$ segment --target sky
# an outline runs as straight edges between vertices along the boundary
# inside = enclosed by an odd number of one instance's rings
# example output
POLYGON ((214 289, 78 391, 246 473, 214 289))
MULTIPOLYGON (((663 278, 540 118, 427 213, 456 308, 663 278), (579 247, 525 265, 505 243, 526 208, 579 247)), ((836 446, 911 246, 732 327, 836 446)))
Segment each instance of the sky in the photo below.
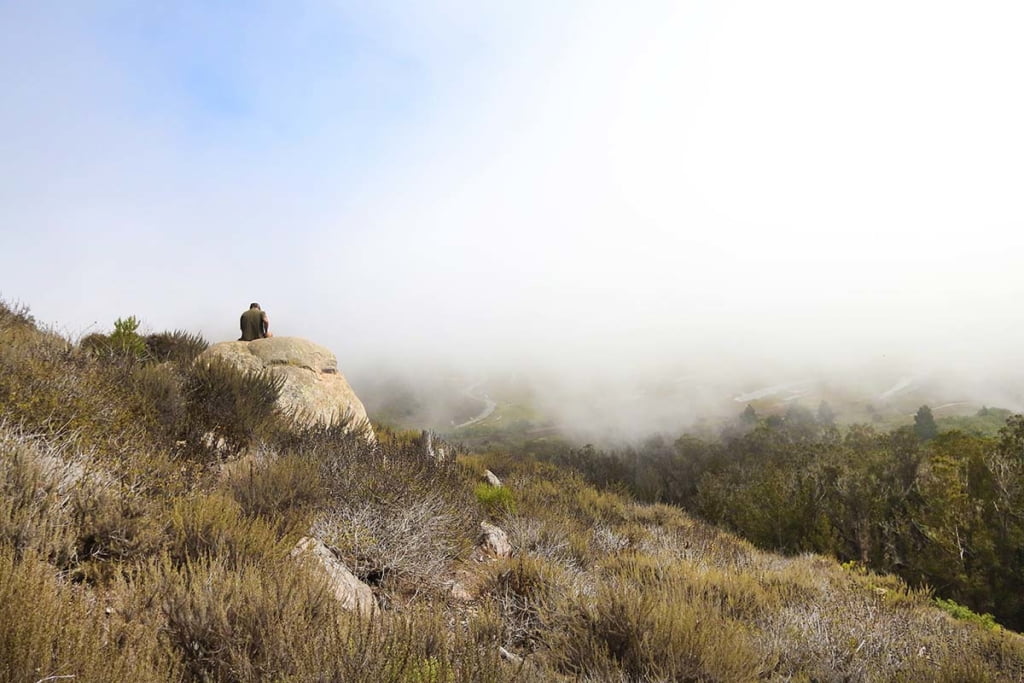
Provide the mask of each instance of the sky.
POLYGON ((0 1, 0 297, 29 305, 35 317, 73 338, 111 328, 115 318, 136 314, 148 330, 189 329, 213 341, 237 338, 237 316, 254 300, 267 309, 275 334, 307 337, 335 349, 344 370, 384 362, 424 366, 443 361, 478 368, 525 365, 626 373, 689 360, 715 367, 815 364, 899 356, 919 365, 998 368, 1024 361, 1024 124, 1024 5, 1018 2, 739 0, 617 2, 561 0, 507 2, 291 0, 149 3, 126 0, 0 1))

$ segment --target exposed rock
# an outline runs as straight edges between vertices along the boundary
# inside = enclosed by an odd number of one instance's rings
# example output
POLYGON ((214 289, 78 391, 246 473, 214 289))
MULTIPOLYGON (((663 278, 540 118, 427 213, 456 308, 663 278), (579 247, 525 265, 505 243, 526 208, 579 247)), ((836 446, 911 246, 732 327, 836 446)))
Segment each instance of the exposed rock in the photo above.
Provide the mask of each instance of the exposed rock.
MULTIPOLYGON (((450 593, 452 599, 457 602, 470 603, 474 601, 479 597, 480 591, 480 576, 465 569, 458 569, 454 573, 451 579, 447 583, 450 593)), ((476 559, 481 562, 484 558, 481 553, 476 559)))
POLYGON ((474 600, 473 596, 466 587, 465 585, 458 581, 454 581, 451 586, 451 594, 453 599, 459 602, 471 602, 474 600))
POLYGON ((367 425, 367 439, 375 440, 368 422, 365 408, 344 377, 339 371, 336 357, 329 349, 304 339, 295 337, 272 337, 246 342, 238 341, 222 342, 212 346, 200 355, 197 362, 221 359, 247 371, 267 370, 273 374, 284 378, 284 384, 277 405, 284 412, 294 416, 301 424, 328 424, 347 415, 367 425))
POLYGON ((229 450, 227 443, 223 436, 218 435, 215 431, 209 431, 202 435, 200 441, 204 447, 215 453, 227 453, 229 450))
POLYGON ((500 657, 514 664, 518 665, 523 663, 523 658, 516 654, 511 652, 502 646, 499 646, 498 651, 500 657))
POLYGON ((422 447, 422 451, 424 456, 431 459, 437 460, 438 458, 437 454, 434 448, 434 436, 432 432, 428 430, 421 430, 421 433, 419 441, 422 447))
POLYGON ((361 581, 318 539, 311 537, 303 537, 292 551, 293 557, 307 560, 325 576, 336 598, 343 608, 350 611, 357 611, 365 616, 375 616, 379 610, 370 587, 361 581))
POLYGON ((439 462, 444 462, 448 456, 442 440, 435 444, 435 437, 432 431, 426 430, 421 430, 421 435, 419 441, 422 446, 423 454, 429 458, 439 462))
POLYGON ((502 483, 500 479, 492 472, 488 469, 489 470, 485 470, 483 477, 486 482, 490 485, 498 488, 502 487, 502 483))
POLYGON ((511 555, 512 551, 512 547, 505 532, 498 527, 482 520, 480 524, 481 530, 481 535, 479 544, 482 549, 493 556, 500 557, 507 557, 511 555))

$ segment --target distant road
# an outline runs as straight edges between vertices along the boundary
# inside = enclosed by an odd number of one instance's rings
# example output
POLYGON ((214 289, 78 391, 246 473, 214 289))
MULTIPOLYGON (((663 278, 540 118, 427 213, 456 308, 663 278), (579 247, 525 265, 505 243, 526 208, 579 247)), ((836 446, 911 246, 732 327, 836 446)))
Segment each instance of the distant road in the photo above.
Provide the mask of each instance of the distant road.
POLYGON ((792 393, 801 387, 811 383, 808 379, 799 381, 780 384, 775 385, 739 395, 733 398, 734 402, 745 403, 788 391, 792 393))
POLYGON ((471 399, 479 401, 483 403, 484 407, 481 412, 469 420, 455 426, 455 429, 466 427, 483 420, 490 416, 497 407, 497 403, 494 401, 485 393, 479 395, 475 392, 483 383, 479 382, 465 389, 463 393, 471 399))
POLYGON ((907 376, 902 378, 894 385, 886 391, 879 395, 879 400, 885 400, 903 391, 912 385, 915 379, 911 376, 907 376))

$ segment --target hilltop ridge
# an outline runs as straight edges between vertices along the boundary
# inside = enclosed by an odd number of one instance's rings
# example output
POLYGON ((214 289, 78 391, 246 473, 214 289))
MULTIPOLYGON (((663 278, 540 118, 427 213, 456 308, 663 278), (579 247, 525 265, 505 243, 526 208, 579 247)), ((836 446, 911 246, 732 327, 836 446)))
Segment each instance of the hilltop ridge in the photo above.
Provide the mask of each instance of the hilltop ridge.
POLYGON ((298 423, 275 407, 282 383, 265 372, 195 362, 206 343, 183 332, 133 337, 123 329, 83 346, 35 326, 27 311, 0 304, 0 568, 0 678, 12 681, 71 675, 77 680, 615 681, 628 680, 1019 680, 1024 674, 1024 648, 1018 635, 977 618, 955 619, 924 591, 910 589, 901 580, 807 553, 789 557, 763 551, 668 504, 641 504, 627 494, 597 489, 571 470, 507 452, 465 452, 448 445, 445 459, 429 454, 419 432, 399 432, 378 426, 376 442, 366 441, 345 422, 298 423), (291 556, 303 538, 314 538, 365 587, 376 605, 369 618, 346 610, 319 574, 291 556), (481 522, 507 534, 509 555, 480 550, 481 522), (202 436, 219 426, 224 444, 210 446, 202 436))

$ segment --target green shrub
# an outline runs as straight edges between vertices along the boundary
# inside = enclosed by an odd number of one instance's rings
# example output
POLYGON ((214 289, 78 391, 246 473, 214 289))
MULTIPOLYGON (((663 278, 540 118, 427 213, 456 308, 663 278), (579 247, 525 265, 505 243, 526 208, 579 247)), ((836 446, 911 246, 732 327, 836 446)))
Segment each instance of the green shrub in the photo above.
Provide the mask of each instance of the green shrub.
POLYGON ((967 607, 961 605, 952 600, 948 600, 936 597, 933 602, 944 611, 959 620, 967 621, 978 625, 988 630, 997 630, 1001 628, 995 621, 993 615, 989 614, 979 614, 971 610, 967 607))
POLYGON ((474 494, 483 509, 492 517, 514 514, 516 510, 515 500, 511 490, 506 487, 496 487, 486 483, 480 483, 474 489, 474 494))
POLYGON ((114 329, 110 334, 98 333, 92 333, 79 340, 78 347, 82 350, 99 357, 124 357, 138 359, 144 359, 148 353, 146 342, 142 336, 138 334, 139 321, 134 315, 127 318, 118 318, 114 324, 114 329))
POLYGON ((145 357, 147 351, 144 338, 137 332, 140 322, 134 315, 126 318, 118 318, 114 324, 114 330, 109 336, 109 341, 111 348, 115 353, 132 357, 141 358, 145 357))
POLYGON ((275 405, 284 384, 284 379, 267 371, 246 372, 226 362, 215 359, 208 363, 195 363, 184 382, 184 394, 187 401, 188 431, 192 444, 208 457, 217 455, 219 442, 223 439, 223 449, 229 453, 236 452, 250 445, 259 437, 271 435, 274 429, 275 405))

